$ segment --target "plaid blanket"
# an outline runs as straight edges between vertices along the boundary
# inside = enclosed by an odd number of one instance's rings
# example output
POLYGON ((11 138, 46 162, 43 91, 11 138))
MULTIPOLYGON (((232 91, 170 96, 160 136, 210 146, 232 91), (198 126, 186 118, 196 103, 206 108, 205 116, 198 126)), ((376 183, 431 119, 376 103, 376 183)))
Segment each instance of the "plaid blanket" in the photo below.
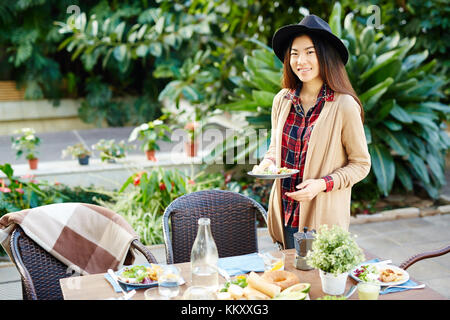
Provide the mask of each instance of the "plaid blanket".
POLYGON ((66 265, 83 274, 89 274, 106 272, 108 268, 116 270, 122 266, 127 258, 127 264, 131 264, 134 260, 134 253, 130 251, 131 242, 138 237, 130 225, 119 215, 103 207, 89 204, 77 203, 62 203, 43 206, 11 213, 4 215, 0 220, 0 242, 11 258, 10 243, 11 234, 18 224, 27 235, 49 253, 66 265))

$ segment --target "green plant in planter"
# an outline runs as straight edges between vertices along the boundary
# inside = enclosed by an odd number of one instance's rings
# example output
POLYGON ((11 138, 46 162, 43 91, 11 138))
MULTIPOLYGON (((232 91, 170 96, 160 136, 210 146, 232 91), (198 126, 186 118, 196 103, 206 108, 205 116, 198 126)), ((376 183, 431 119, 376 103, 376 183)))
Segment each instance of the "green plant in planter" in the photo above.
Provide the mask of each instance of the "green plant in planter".
POLYGON ((126 156, 126 151, 133 147, 126 145, 122 139, 119 143, 115 142, 115 139, 106 140, 101 138, 96 144, 92 145, 93 149, 100 151, 100 155, 101 161, 115 162, 116 159, 125 158, 126 156))
POLYGON ((128 141, 129 142, 135 141, 136 139, 142 141, 141 149, 144 151, 161 150, 157 142, 160 141, 166 141, 170 142, 170 137, 166 134, 171 132, 171 129, 166 125, 164 123, 165 116, 164 115, 158 119, 142 124, 134 129, 130 134, 128 141))
POLYGON ((35 130, 32 128, 24 128, 17 130, 13 133, 21 135, 11 138, 12 144, 12 148, 16 151, 16 155, 18 159, 20 156, 25 155, 25 158, 29 160, 37 159, 37 155, 38 153, 37 148, 39 145, 41 140, 36 134, 35 130))
POLYGON ((67 155, 71 155, 73 159, 78 158, 83 158, 87 156, 91 156, 92 152, 83 144, 82 143, 78 143, 67 147, 67 148, 62 151, 62 158, 69 156, 67 155))
POLYGON ((364 260, 364 255, 361 249, 356 242, 353 235, 349 232, 334 224, 331 228, 327 225, 321 225, 312 244, 312 250, 308 251, 307 256, 307 262, 310 266, 335 275, 341 274, 349 271, 364 260))

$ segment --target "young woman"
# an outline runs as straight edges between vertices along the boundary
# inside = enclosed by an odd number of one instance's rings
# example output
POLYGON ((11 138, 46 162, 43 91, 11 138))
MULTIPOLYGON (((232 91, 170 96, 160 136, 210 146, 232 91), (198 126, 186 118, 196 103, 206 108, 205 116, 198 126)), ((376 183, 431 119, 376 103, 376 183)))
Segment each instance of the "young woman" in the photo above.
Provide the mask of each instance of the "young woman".
POLYGON ((268 216, 268 230, 273 240, 285 248, 294 248, 293 234, 304 227, 316 229, 323 224, 331 225, 336 224, 348 230, 350 217, 351 187, 369 174, 371 163, 363 127, 364 115, 363 108, 348 78, 345 68, 349 53, 341 40, 334 35, 326 22, 314 15, 309 15, 296 25, 284 26, 275 33, 272 44, 275 53, 284 64, 282 90, 274 97, 272 111, 272 130, 271 141, 268 151, 257 168, 261 170, 269 166, 283 167, 299 169, 299 173, 288 178, 275 180, 270 194, 268 216))

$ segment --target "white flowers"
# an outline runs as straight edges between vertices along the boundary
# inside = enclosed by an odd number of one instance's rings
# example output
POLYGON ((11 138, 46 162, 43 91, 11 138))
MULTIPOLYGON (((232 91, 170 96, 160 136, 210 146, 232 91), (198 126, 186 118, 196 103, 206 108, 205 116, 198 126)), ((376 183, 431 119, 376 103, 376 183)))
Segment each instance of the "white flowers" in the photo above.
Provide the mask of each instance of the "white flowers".
POLYGON ((330 229, 327 225, 321 225, 312 246, 312 251, 308 251, 307 256, 307 261, 310 266, 320 269, 328 273, 332 273, 336 275, 342 273, 347 272, 364 260, 364 255, 351 234, 335 224, 330 229))

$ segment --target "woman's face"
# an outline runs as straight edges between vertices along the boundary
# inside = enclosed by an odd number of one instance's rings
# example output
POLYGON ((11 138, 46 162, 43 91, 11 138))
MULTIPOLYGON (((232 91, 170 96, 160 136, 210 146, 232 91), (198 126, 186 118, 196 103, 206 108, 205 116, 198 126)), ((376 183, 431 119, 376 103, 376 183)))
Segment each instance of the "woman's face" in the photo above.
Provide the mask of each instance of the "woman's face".
POLYGON ((310 37, 306 35, 301 35, 293 40, 292 46, 290 52, 290 65, 292 70, 302 82, 309 82, 313 80, 321 80, 320 73, 319 63, 314 45, 310 37))

